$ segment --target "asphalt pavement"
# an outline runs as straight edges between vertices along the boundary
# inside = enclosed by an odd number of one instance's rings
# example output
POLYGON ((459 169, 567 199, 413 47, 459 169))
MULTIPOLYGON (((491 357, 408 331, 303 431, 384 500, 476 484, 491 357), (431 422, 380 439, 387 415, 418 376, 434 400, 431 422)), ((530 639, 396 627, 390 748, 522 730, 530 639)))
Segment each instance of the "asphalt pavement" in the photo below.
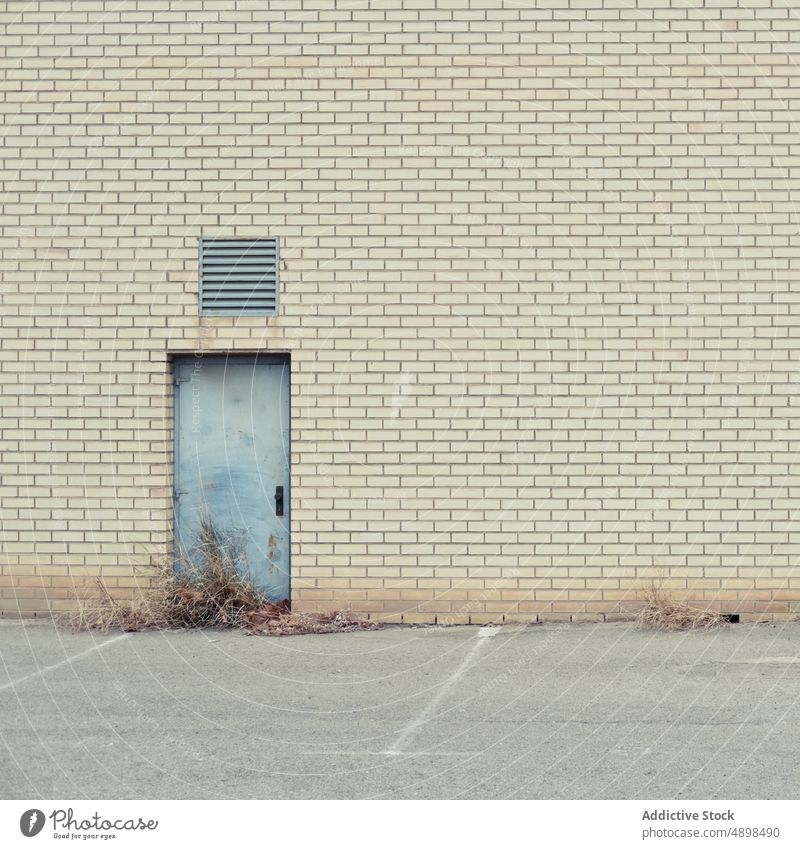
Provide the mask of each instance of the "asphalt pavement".
POLYGON ((800 623, 738 624, 716 631, 675 634, 638 631, 630 624, 550 624, 520 628, 388 628, 378 632, 272 638, 217 631, 122 634, 71 634, 46 621, 0 621, 0 797, 7 799, 423 798, 738 799, 796 798, 800 779, 800 623))

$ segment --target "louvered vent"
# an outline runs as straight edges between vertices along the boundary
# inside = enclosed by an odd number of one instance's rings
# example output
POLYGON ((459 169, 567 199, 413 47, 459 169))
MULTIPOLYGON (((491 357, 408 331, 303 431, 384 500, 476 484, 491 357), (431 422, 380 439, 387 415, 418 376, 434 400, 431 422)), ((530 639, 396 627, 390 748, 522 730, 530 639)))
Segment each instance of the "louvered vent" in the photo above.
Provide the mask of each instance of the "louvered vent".
POLYGON ((272 239, 241 240, 202 239, 200 247, 200 304, 202 314, 233 315, 275 315, 278 309, 278 275, 279 249, 277 237, 272 239))

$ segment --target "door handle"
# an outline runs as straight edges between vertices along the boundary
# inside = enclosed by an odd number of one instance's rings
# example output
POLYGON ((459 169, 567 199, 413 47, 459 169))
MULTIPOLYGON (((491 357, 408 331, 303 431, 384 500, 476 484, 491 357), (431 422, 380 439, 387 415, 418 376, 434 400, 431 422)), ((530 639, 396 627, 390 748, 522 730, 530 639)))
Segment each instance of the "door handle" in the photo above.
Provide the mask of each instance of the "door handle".
POLYGON ((284 486, 276 486, 275 493, 275 516, 284 516, 284 486))

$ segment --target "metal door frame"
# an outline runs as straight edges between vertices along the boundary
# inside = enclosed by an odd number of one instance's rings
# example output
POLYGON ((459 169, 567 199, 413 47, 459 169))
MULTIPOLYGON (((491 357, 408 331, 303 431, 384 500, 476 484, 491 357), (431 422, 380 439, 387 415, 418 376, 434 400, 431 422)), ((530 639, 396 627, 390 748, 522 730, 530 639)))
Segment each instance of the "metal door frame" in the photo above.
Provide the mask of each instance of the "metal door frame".
POLYGON ((170 546, 173 566, 178 562, 179 555, 176 529, 177 525, 178 457, 178 442, 180 431, 180 421, 178 395, 180 381, 177 372, 178 362, 195 360, 201 362, 206 359, 225 360, 232 360, 238 363, 264 363, 283 364, 288 368, 289 378, 288 408, 289 422, 289 443, 286 455, 289 474, 289 508, 287 566, 289 578, 289 601, 291 605, 293 581, 292 566, 292 541, 293 533, 291 441, 292 413, 292 381, 291 356, 290 352, 258 351, 191 351, 171 351, 168 355, 169 370, 172 386, 172 425, 173 429, 172 448, 172 495, 171 500, 172 522, 172 542, 170 546))

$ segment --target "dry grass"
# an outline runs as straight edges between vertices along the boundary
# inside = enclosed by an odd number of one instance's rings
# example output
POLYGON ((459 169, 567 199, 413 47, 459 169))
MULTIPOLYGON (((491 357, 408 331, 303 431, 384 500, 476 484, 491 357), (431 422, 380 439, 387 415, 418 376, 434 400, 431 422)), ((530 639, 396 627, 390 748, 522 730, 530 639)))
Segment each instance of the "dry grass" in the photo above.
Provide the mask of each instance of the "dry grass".
POLYGON ((367 620, 339 611, 324 613, 292 613, 284 607, 273 605, 267 605, 247 613, 244 618, 244 629, 250 634, 264 634, 276 636, 315 633, 330 633, 380 629, 382 624, 373 620, 367 620))
POLYGON ((679 631, 714 628, 726 624, 726 618, 716 611, 694 607, 682 602, 675 601, 668 592, 661 587, 654 584, 642 590, 644 605, 635 618, 638 627, 655 630, 679 631))
POLYGON ((184 557, 176 570, 172 562, 165 561, 155 566, 155 571, 149 578, 149 586, 132 601, 118 601, 99 578, 96 583, 96 590, 92 595, 76 599, 76 609, 65 617, 67 625, 74 631, 119 629, 125 631, 162 630, 205 628, 241 628, 251 634, 285 635, 379 629, 381 624, 340 612, 326 613, 292 613, 287 603, 274 604, 242 575, 242 548, 234 539, 222 536, 210 521, 202 518, 198 540, 191 557, 184 557))

